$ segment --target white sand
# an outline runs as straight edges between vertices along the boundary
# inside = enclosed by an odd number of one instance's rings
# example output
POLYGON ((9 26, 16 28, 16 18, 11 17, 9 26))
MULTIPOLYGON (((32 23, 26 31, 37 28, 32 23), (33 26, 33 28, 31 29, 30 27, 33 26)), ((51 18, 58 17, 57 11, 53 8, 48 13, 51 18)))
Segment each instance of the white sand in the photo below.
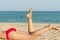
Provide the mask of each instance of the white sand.
MULTIPOLYGON (((28 26, 27 23, 9 23, 1 22, 0 25, 0 30, 4 31, 8 29, 9 28, 13 27, 17 29, 17 30, 21 30, 26 31, 28 30, 28 26)), ((41 35, 40 35, 33 40, 60 40, 60 32, 55 30, 51 30, 47 32, 41 35)), ((47 25, 49 24, 47 23, 34 23, 33 26, 34 26, 34 30, 37 30, 42 28, 47 25)), ((52 24, 58 27, 60 27, 60 24, 52 24)))

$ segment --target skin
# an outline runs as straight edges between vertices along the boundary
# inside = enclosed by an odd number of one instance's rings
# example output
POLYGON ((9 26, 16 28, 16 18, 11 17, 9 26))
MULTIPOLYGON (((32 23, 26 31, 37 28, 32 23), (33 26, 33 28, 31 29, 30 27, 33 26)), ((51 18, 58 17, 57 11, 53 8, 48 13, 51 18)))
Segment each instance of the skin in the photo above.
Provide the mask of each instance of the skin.
MULTIPOLYGON (((18 29, 15 33, 15 31, 10 32, 8 36, 9 38, 9 40, 31 40, 40 35, 50 30, 56 30, 60 31, 59 28, 55 27, 55 26, 50 24, 46 26, 45 27, 45 28, 35 31, 34 31, 33 27, 32 18, 32 8, 31 8, 26 16, 27 16, 28 22, 28 32, 22 31, 18 31, 18 29)), ((6 39, 5 34, 5 32, 0 31, 0 38, 2 39, 6 39)))

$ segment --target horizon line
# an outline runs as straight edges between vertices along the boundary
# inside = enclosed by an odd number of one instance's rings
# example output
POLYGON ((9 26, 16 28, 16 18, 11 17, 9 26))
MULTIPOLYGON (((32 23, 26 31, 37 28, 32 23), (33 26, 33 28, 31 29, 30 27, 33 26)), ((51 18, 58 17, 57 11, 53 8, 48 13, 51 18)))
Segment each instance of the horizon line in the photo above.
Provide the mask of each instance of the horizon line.
MULTIPOLYGON (((9 11, 11 10, 7 10, 5 11, 9 11)), ((13 9, 13 11, 14 11, 14 10, 13 9)), ((29 11, 29 10, 28 9, 28 11, 29 11)), ((34 11, 34 10, 33 9, 33 11, 34 11)), ((38 11, 39 11, 39 10, 38 9, 38 11)))

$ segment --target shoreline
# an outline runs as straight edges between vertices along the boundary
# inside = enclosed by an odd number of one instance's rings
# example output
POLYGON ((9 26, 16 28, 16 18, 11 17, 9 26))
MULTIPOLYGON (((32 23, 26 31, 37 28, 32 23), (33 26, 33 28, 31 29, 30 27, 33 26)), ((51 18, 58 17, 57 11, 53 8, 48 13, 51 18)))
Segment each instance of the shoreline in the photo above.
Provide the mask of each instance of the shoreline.
MULTIPOLYGON (((51 22, 32 22, 35 23, 41 23, 45 24, 43 23, 50 24, 60 24, 58 21, 58 23, 54 22, 53 23, 51 22)), ((29 23, 27 22, 0 22, 1 23, 29 23)))
MULTIPOLYGON (((0 24, 27 24, 29 23, 17 22, 0 22, 0 24)), ((35 24, 51 24, 56 25, 60 25, 60 23, 32 23, 35 24)))
MULTIPOLYGON (((19 29, 23 29, 27 30, 28 26, 28 23, 21 23, 15 22, 17 23, 13 22, 0 22, 0 30, 5 30, 11 27, 13 27, 18 29, 21 28, 19 29)), ((33 23, 34 28, 38 27, 36 28, 39 29, 39 27, 42 28, 50 24, 54 24, 52 25, 56 26, 60 28, 60 24, 56 24, 50 23, 33 23)))

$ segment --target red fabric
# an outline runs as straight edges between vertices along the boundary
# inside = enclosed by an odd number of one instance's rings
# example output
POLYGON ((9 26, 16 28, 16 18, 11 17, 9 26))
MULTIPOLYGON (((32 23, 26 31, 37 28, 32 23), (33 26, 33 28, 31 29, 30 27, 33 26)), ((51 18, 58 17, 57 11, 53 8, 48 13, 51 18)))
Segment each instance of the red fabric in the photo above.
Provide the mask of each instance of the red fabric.
POLYGON ((9 38, 8 36, 11 31, 16 31, 16 29, 15 28, 11 28, 7 30, 6 33, 6 40, 10 39, 9 38))

